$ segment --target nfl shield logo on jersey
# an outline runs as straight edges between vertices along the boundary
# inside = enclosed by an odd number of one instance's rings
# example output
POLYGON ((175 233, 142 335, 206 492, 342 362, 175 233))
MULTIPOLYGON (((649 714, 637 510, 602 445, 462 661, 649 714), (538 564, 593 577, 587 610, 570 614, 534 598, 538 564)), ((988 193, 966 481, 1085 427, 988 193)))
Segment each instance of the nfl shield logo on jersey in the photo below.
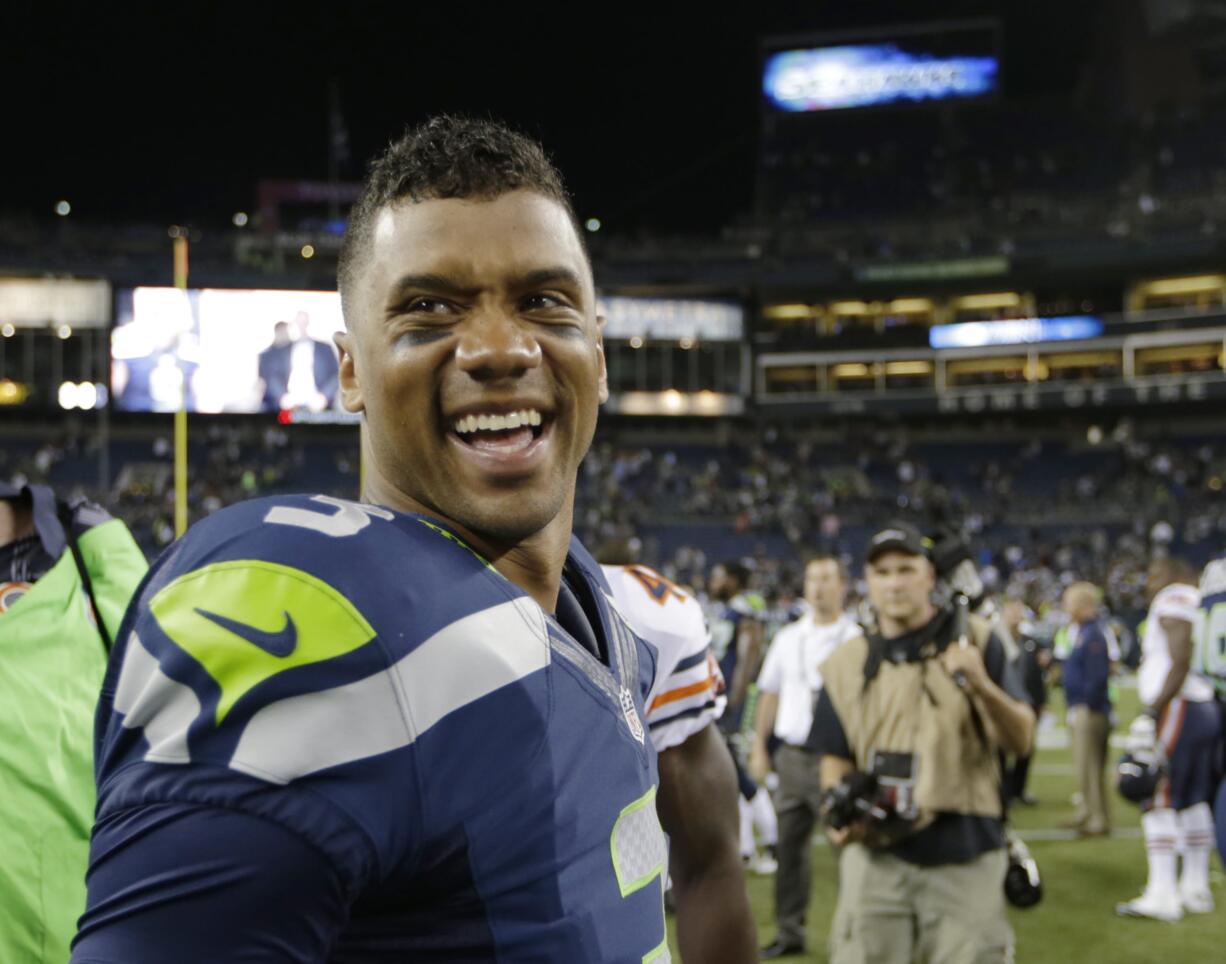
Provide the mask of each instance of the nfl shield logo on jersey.
POLYGON ((640 744, 644 744, 644 730, 633 701, 633 697, 630 690, 623 685, 620 692, 620 703, 625 718, 632 735, 640 744))

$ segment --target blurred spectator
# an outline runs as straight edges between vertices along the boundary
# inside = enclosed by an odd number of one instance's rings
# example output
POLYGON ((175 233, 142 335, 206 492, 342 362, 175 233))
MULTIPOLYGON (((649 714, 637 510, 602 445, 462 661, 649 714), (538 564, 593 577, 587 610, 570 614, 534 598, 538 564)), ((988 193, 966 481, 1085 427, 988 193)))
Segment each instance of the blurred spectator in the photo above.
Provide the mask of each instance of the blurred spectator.
POLYGON ((66 960, 77 919, 86 904, 84 880, 94 808, 92 735, 94 711, 106 666, 106 656, 129 601, 146 569, 146 562, 125 526, 97 506, 77 499, 71 505, 59 502, 50 487, 0 485, 0 637, 4 641, 0 672, 0 779, 4 789, 4 820, 0 827, 0 904, 4 909, 4 926, 0 928, 0 960, 49 964, 66 960))
MULTIPOLYGON (((1050 651, 1044 648, 1032 634, 1025 605, 1020 600, 1012 599, 1005 603, 1001 611, 1001 623, 1016 645, 1023 686, 1029 704, 1034 712, 1036 721, 1040 720, 1047 701, 1046 669, 1050 662, 1050 651)), ((1034 752, 1033 746, 1030 753, 1016 758, 1005 776, 1006 793, 1010 799, 1032 807, 1038 802, 1026 792, 1028 773, 1034 752)))
POLYGON ((1076 582, 1064 590, 1063 605, 1071 623, 1072 649, 1065 663, 1063 676, 1075 761, 1081 792, 1078 814, 1072 825, 1080 837, 1104 836, 1110 833, 1110 820, 1105 785, 1105 768, 1111 709, 1108 693, 1110 666, 1107 641, 1099 618, 1101 594, 1097 587, 1087 582, 1076 582))

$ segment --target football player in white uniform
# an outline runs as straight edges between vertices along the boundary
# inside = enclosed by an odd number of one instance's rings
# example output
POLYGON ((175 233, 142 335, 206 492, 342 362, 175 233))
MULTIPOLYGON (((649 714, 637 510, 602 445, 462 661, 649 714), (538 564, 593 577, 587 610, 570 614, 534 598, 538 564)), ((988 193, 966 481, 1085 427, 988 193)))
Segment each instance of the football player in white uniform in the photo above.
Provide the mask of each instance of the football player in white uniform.
POLYGON ((1192 669, 1193 629, 1200 600, 1193 569, 1176 559, 1154 559, 1148 571, 1148 589, 1152 600, 1146 621, 1137 689, 1145 710, 1130 726, 1129 752, 1160 750, 1169 767, 1152 799, 1146 803, 1142 821, 1148 861, 1148 881, 1142 896, 1117 906, 1118 914, 1172 921, 1180 919, 1185 911, 1208 914, 1215 906, 1209 889, 1208 866, 1214 825, 1210 805, 1214 791, 1214 755, 1221 731, 1211 683, 1192 669), (1182 872, 1177 876, 1177 860, 1182 856, 1182 872))
POLYGON ((723 679, 709 646, 710 639, 702 609, 694 597, 645 565, 603 565, 615 606, 632 629, 659 653, 655 681, 647 699, 647 719, 651 740, 659 755, 661 777, 658 804, 661 822, 670 836, 670 871, 676 910, 678 944, 683 959, 700 961, 757 959, 756 937, 738 847, 737 786, 732 760, 714 723, 724 708, 723 679))

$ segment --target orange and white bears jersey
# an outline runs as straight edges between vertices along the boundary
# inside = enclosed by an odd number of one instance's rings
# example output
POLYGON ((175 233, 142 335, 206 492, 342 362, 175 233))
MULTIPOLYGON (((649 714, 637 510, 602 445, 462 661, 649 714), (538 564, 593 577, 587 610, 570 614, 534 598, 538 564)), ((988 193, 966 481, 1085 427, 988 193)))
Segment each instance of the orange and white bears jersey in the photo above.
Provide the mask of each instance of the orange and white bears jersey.
POLYGON ((710 636, 701 606, 693 596, 648 567, 636 564, 627 566, 601 566, 610 585, 615 606, 631 628, 659 653, 655 679, 647 698, 647 720, 653 744, 658 752, 677 746, 719 717, 725 707, 724 681, 710 649, 710 636))

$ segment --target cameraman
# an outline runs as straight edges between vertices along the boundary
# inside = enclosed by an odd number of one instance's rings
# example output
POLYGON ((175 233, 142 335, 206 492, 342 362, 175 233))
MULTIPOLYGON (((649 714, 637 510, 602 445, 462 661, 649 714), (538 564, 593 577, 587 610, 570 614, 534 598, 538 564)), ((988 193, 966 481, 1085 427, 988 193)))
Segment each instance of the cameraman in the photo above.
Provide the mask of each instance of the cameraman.
POLYGON ((821 755, 821 785, 827 791, 871 784, 871 800, 861 800, 852 820, 828 833, 841 846, 839 894, 831 936, 831 964, 858 962, 972 962, 1012 960, 1013 934, 1006 917, 1003 882, 1007 865, 1001 787, 1000 750, 1022 756, 1030 751, 1035 718, 1011 676, 1007 693, 1004 646, 983 621, 952 606, 938 608, 933 601, 937 573, 927 553, 932 544, 910 525, 895 522, 870 539, 865 574, 876 626, 837 649, 821 667, 825 685, 817 705, 808 747, 821 755))

